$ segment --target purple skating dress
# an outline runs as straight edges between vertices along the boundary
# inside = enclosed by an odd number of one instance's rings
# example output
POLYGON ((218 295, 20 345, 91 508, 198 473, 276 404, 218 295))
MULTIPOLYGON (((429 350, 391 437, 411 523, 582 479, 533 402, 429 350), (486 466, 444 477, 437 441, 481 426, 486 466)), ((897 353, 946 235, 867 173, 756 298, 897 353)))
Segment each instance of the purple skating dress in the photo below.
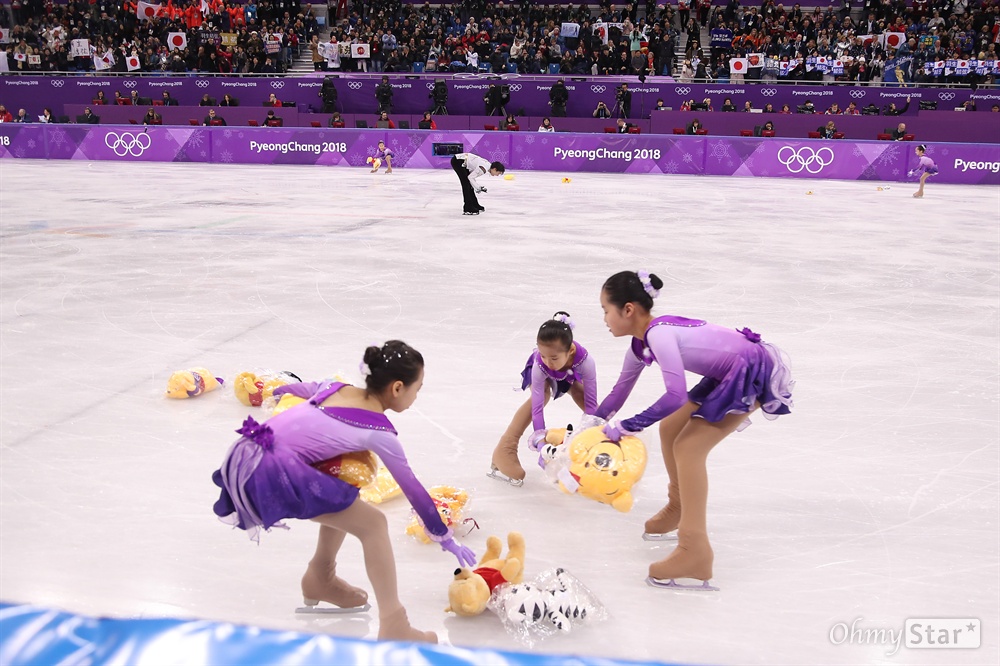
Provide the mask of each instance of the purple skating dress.
POLYGON ((748 413, 757 401, 767 419, 790 413, 792 381, 786 355, 775 346, 761 341, 760 336, 745 328, 741 331, 678 316, 662 316, 654 319, 646 330, 644 341, 634 337, 626 356, 621 374, 614 388, 597 409, 596 416, 607 419, 622 407, 643 369, 654 362, 658 362, 666 389, 664 395, 645 411, 620 423, 626 430, 637 432, 665 418, 690 400, 700 406, 693 415, 716 423, 731 413, 748 413), (701 375, 703 379, 690 391, 686 392, 685 370, 701 375))
POLYGON ((280 522, 289 518, 307 519, 344 510, 357 500, 360 489, 318 470, 311 464, 353 451, 371 451, 381 459, 426 527, 428 534, 442 536, 449 533, 432 500, 410 468, 395 430, 386 415, 357 408, 320 406, 322 402, 346 385, 339 382, 289 384, 274 390, 275 397, 288 393, 306 399, 308 403, 281 413, 259 425, 250 418, 238 432, 243 435, 230 449, 221 468, 213 474, 213 480, 222 490, 213 510, 223 521, 249 531, 251 540, 258 540, 260 528, 287 527, 280 522))
POLYGON ((934 175, 938 173, 939 169, 931 158, 926 155, 924 155, 919 158, 919 162, 917 168, 913 170, 914 175, 918 175, 924 172, 928 173, 928 175, 934 175))
POLYGON ((573 363, 570 368, 564 371, 553 370, 544 364, 536 350, 530 355, 522 372, 522 390, 531 387, 532 418, 533 427, 536 431, 545 429, 544 412, 544 394, 546 383, 551 387, 553 399, 558 398, 569 391, 574 382, 583 382, 585 414, 593 414, 597 405, 596 365, 586 349, 575 341, 576 350, 573 363))

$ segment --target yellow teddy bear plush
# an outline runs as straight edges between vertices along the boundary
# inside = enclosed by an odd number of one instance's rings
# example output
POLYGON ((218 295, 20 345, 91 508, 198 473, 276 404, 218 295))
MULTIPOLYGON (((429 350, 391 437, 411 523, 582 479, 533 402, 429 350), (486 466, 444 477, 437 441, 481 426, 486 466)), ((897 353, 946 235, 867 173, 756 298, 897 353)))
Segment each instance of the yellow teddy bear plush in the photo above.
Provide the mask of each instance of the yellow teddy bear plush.
POLYGON ((525 550, 525 540, 519 532, 509 532, 508 537, 508 553, 506 558, 501 558, 502 544, 498 536, 490 536, 487 540, 487 548, 476 569, 461 568, 456 570, 454 578, 448 589, 449 606, 444 610, 462 616, 473 616, 481 614, 487 608, 487 603, 494 589, 505 583, 517 584, 523 581, 525 550))
MULTIPOLYGON (((434 502, 443 522, 449 529, 463 522, 463 512, 469 500, 468 491, 451 486, 439 485, 428 488, 428 493, 434 502)), ((423 543, 428 544, 432 541, 427 535, 423 525, 415 513, 405 533, 414 537, 423 543)))
POLYGON ((569 467, 559 474, 559 486, 563 491, 571 494, 575 492, 584 496, 609 505, 621 512, 629 512, 633 505, 631 488, 643 475, 647 459, 646 447, 638 437, 625 435, 616 443, 606 438, 601 427, 597 426, 578 433, 569 443, 569 467))
POLYGON ((233 383, 234 393, 241 403, 247 406, 261 406, 264 401, 272 397, 274 389, 300 380, 289 373, 280 372, 256 374, 252 372, 244 372, 237 375, 233 383))
POLYGON ((194 397, 215 390, 223 384, 223 379, 212 376, 207 369, 198 367, 187 370, 175 372, 169 377, 166 392, 166 397, 174 399, 184 399, 194 397))

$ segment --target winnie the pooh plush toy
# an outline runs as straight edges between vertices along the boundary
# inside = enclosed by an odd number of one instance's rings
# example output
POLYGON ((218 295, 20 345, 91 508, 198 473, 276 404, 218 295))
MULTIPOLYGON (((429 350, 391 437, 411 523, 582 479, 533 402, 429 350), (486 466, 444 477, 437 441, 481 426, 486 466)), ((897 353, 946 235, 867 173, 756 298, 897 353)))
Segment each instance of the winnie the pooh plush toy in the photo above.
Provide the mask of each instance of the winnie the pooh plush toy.
POLYGON ((194 397, 215 390, 223 384, 223 379, 212 376, 205 368, 196 367, 188 370, 175 372, 169 377, 166 392, 166 397, 174 399, 184 399, 194 397))
POLYGON ((476 569, 461 568, 456 570, 454 578, 448 589, 449 606, 444 610, 462 616, 473 616, 481 614, 486 608, 493 590, 505 583, 517 584, 523 582, 525 550, 525 540, 519 532, 510 532, 507 537, 508 545, 508 553, 506 558, 501 558, 502 544, 498 536, 490 536, 487 540, 487 548, 476 569))
MULTIPOLYGON (((468 491, 453 486, 443 485, 428 487, 428 493, 436 506, 441 519, 447 527, 452 528, 463 522, 463 513, 469 501, 468 491)), ((406 534, 414 537, 423 543, 427 544, 431 543, 431 539, 427 536, 426 532, 415 511, 413 517, 406 529, 406 534)))
POLYGON ((295 382, 301 381, 298 377, 288 372, 265 372, 259 375, 252 372, 242 372, 235 377, 233 384, 234 393, 241 403, 247 406, 261 406, 264 401, 272 397, 274 389, 295 382))
POLYGON ((609 505, 621 512, 629 512, 633 505, 631 488, 643 475, 647 459, 646 447, 638 437, 624 435, 618 443, 608 440, 600 426, 581 431, 568 444, 568 466, 558 471, 559 488, 569 494, 576 493, 609 505))

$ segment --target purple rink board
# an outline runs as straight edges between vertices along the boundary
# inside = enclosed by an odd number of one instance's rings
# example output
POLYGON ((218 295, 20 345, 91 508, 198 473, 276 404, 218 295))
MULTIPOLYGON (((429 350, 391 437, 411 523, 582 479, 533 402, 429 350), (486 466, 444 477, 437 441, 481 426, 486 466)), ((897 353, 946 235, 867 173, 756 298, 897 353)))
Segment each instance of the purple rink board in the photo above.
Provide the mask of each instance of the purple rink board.
MULTIPOLYGON (((641 84, 635 77, 563 77, 571 94, 567 109, 569 116, 589 116, 600 100, 613 107, 614 88, 625 81, 633 92, 632 117, 647 119, 659 98, 676 111, 684 100, 710 98, 717 110, 728 96, 740 109, 747 100, 759 109, 769 102, 778 110, 785 103, 793 109, 808 100, 824 110, 836 101, 843 109, 853 100, 860 108, 872 102, 881 108, 893 101, 902 107, 907 96, 913 96, 907 115, 916 115, 920 100, 937 102, 939 110, 951 110, 969 100, 975 101, 979 113, 988 112, 993 104, 1000 104, 1000 89, 946 89, 834 85, 748 84, 680 84, 668 77, 651 77, 641 84)), ((157 76, 6 76, 0 77, 0 101, 9 109, 25 108, 31 115, 38 115, 46 106, 59 116, 63 104, 89 104, 101 89, 111 99, 117 90, 127 96, 134 90, 142 97, 161 99, 165 90, 183 105, 195 105, 206 94, 219 100, 227 93, 239 99, 241 106, 260 105, 272 93, 284 102, 295 102, 302 113, 321 108, 319 93, 324 72, 298 77, 201 77, 194 75, 177 77, 157 76)), ((453 115, 476 115, 484 112, 483 97, 490 83, 509 83, 512 99, 507 110, 530 116, 549 115, 548 94, 557 76, 401 74, 390 75, 394 91, 394 113, 419 114, 433 107, 429 93, 435 79, 444 79, 449 90, 448 107, 453 115)), ((377 108, 374 92, 381 76, 377 74, 340 74, 335 78, 341 112, 374 114, 377 108)))
MULTIPOLYGON (((394 166, 416 168, 450 168, 448 158, 433 155, 433 143, 462 142, 464 149, 504 163, 511 170, 542 170, 569 173, 578 172, 700 175, 890 181, 907 181, 907 171, 918 165, 913 143, 905 142, 751 138, 605 134, 478 132, 227 127, 160 127, 2 124, 0 128, 0 158, 62 159, 252 164, 284 164, 365 167, 367 157, 374 154, 378 140, 384 140, 395 153, 394 166)), ((1000 185, 1000 145, 942 143, 929 145, 928 153, 941 168, 935 182, 1000 185)))

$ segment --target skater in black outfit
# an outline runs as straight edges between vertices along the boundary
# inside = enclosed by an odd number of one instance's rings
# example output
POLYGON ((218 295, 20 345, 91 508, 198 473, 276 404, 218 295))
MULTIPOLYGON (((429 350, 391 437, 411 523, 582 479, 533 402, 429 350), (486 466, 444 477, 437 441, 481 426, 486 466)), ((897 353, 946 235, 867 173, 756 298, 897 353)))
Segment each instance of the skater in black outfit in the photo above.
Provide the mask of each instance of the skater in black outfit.
POLYGON ((477 178, 488 173, 492 176, 498 176, 504 173, 505 169, 504 165, 498 161, 491 162, 481 157, 471 153, 460 153, 452 157, 451 162, 452 167, 458 176, 462 186, 464 202, 463 213, 467 215, 477 215, 486 209, 479 204, 476 194, 487 192, 486 187, 474 184, 477 178))

